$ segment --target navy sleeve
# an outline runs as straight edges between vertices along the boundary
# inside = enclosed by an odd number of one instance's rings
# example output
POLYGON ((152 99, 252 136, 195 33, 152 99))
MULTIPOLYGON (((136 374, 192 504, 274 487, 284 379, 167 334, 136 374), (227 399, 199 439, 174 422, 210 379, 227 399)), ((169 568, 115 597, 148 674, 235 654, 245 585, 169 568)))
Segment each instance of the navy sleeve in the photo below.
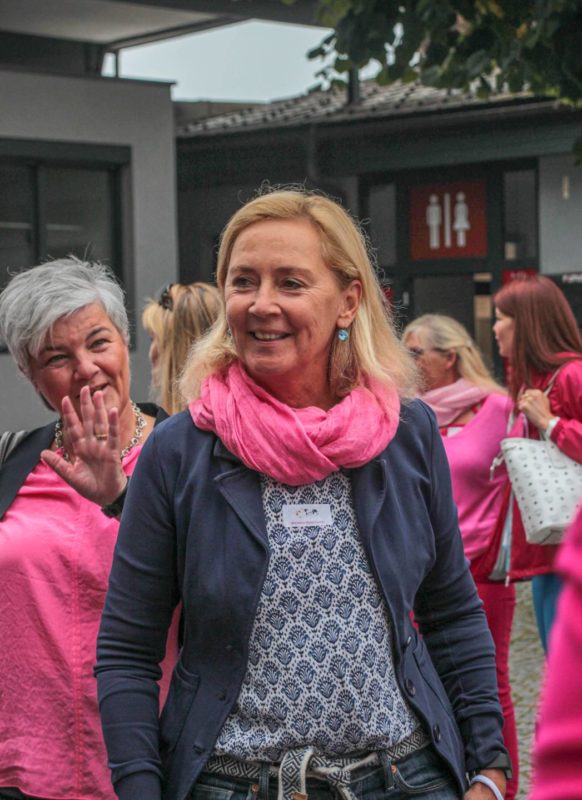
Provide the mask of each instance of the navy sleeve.
POLYGON ((162 771, 159 750, 159 699, 157 682, 161 676, 160 663, 164 657, 167 632, 179 597, 176 560, 176 541, 172 503, 157 449, 157 431, 153 432, 144 446, 131 481, 121 523, 97 645, 97 661, 95 672, 97 677, 99 705, 114 787, 119 797, 125 800, 158 800, 161 796, 162 771))

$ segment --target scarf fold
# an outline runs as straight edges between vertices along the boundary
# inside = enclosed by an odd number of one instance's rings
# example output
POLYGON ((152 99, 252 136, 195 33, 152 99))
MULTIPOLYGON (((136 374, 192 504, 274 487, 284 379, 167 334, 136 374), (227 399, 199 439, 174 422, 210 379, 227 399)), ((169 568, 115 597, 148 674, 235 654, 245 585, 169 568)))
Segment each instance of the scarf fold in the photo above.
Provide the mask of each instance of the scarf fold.
POLYGON ((199 398, 190 403, 189 408, 194 423, 201 429, 214 432, 228 449, 248 467, 287 485, 304 485, 325 478, 342 467, 351 468, 362 466, 380 453, 394 436, 399 423, 400 400, 396 391, 377 380, 368 379, 326 412, 318 407, 293 408, 278 400, 252 380, 239 362, 235 360, 225 373, 211 375, 205 380, 199 398))
POLYGON ((451 384, 431 390, 421 395, 421 399, 430 406, 436 416, 439 427, 447 426, 464 412, 488 396, 492 390, 480 387, 462 378, 451 384))

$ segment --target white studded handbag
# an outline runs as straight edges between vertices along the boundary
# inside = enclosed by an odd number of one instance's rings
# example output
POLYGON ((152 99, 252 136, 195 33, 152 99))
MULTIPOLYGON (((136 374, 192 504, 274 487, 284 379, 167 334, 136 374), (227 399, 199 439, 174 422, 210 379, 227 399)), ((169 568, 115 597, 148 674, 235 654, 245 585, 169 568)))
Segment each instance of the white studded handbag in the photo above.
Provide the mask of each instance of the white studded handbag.
POLYGON ((521 438, 507 438, 501 441, 501 448, 515 497, 520 511, 527 541, 531 544, 547 545, 560 543, 567 527, 573 520, 578 509, 582 504, 582 465, 567 456, 552 441, 521 438))

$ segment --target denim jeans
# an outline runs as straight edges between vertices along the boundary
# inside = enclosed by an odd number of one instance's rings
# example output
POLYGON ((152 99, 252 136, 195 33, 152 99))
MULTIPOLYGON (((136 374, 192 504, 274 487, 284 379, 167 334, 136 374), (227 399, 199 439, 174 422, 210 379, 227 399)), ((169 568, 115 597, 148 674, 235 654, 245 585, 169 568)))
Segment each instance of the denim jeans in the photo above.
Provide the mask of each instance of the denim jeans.
MULTIPOLYGON (((362 775, 355 778, 349 786, 353 793, 360 800, 402 800, 413 797, 429 800, 460 800, 461 796, 451 774, 444 763, 431 747, 426 747, 393 764, 392 769, 386 771, 379 766, 362 769, 362 775)), ((257 785, 249 780, 229 777, 203 771, 187 800, 257 800, 257 785)), ((308 800, 338 800, 338 793, 322 780, 308 780, 307 787, 308 800)), ((268 800, 277 800, 277 785, 275 779, 270 780, 268 800)))
POLYGON ((544 652, 547 656, 551 629, 555 618, 559 595, 563 585, 563 581, 559 575, 555 573, 549 573, 532 577, 532 593, 534 609, 539 635, 544 652))
POLYGON ((23 794, 16 789, 12 789, 4 788, 0 787, 0 800, 37 800, 37 799, 23 794))

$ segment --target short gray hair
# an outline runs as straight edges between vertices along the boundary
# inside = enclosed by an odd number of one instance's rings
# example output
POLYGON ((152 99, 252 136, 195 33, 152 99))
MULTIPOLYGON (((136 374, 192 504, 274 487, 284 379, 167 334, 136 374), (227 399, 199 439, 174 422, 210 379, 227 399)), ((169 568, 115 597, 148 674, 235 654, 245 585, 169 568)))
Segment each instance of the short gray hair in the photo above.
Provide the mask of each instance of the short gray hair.
POLYGON ((47 262, 16 274, 0 295, 0 339, 4 341, 21 371, 30 378, 30 356, 38 356, 48 334, 57 320, 91 304, 99 304, 127 343, 129 343, 129 323, 124 301, 124 293, 110 268, 98 262, 85 262, 71 256, 67 258, 47 262))

